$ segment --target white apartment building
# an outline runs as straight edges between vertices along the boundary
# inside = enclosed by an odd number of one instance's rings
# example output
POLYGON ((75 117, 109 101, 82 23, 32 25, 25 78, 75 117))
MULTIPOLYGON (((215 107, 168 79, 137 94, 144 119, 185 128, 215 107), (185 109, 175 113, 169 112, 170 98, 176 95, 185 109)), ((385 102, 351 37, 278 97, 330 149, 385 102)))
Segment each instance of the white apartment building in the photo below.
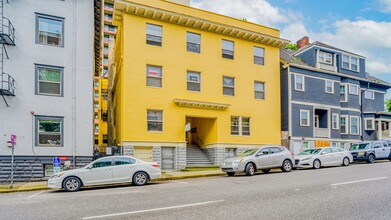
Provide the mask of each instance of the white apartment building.
POLYGON ((94 0, 26 0, 20 1, 8 0, 0 0, 3 26, 0 30, 4 49, 2 50, 0 68, 0 139, 0 181, 8 181, 10 177, 11 148, 7 147, 7 143, 13 134, 17 136, 15 148, 15 180, 42 180, 53 173, 53 157, 62 157, 62 166, 65 160, 70 161, 72 167, 79 167, 91 161, 93 150, 93 91, 94 53, 93 49, 94 21, 94 0))

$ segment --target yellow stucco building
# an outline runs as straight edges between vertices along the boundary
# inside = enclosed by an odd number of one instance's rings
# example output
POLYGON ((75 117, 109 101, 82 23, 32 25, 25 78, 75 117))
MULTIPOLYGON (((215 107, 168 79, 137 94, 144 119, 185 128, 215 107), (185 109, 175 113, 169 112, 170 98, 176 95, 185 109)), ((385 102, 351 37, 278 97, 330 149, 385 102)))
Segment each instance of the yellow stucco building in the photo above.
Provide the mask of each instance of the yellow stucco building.
POLYGON ((192 153, 198 154, 197 149, 201 148, 214 165, 220 165, 224 158, 234 156, 244 149, 265 144, 280 144, 280 99, 279 48, 285 45, 289 42, 280 38, 278 30, 248 22, 201 10, 184 5, 162 0, 116 0, 114 6, 114 24, 118 26, 117 38, 115 46, 114 70, 110 77, 109 87, 113 93, 112 104, 112 135, 117 145, 121 146, 124 154, 130 154, 145 160, 154 160, 161 164, 162 168, 178 170, 188 165, 192 153))

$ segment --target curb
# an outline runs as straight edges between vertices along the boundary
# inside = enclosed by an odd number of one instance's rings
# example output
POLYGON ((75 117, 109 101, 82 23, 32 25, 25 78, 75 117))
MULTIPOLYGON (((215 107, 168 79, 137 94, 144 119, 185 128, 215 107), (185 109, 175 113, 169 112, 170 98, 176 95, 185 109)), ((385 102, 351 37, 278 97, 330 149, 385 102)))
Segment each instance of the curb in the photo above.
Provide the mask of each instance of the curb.
MULTIPOLYGON (((162 182, 166 181, 183 179, 200 178, 208 177, 219 176, 225 175, 225 173, 214 173, 210 174, 204 174, 192 175, 176 176, 160 178, 156 179, 150 182, 162 182)), ((49 190, 51 189, 46 186, 40 185, 41 186, 37 186, 30 188, 25 188, 5 189, 0 189, 0 194, 3 193, 7 193, 24 192, 42 190, 49 190)))
POLYGON ((176 176, 160 178, 156 179, 150 182, 159 182, 173 180, 185 179, 196 178, 210 177, 215 176, 221 176, 226 174, 224 173, 214 173, 210 174, 204 174, 194 175, 180 176, 176 176))
POLYGON ((7 189, 0 189, 0 194, 2 193, 6 193, 23 192, 33 191, 42 190, 46 190, 50 189, 46 186, 37 186, 33 188, 23 188, 7 189))

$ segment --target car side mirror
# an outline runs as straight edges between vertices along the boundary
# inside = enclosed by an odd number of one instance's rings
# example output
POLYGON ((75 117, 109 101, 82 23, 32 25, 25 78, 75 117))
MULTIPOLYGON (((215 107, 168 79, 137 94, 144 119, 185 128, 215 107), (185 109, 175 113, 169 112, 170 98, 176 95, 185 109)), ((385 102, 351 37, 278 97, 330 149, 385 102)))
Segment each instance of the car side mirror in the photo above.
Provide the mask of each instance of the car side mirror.
POLYGON ((93 164, 92 166, 91 164, 86 167, 88 169, 92 169, 93 168, 93 164))

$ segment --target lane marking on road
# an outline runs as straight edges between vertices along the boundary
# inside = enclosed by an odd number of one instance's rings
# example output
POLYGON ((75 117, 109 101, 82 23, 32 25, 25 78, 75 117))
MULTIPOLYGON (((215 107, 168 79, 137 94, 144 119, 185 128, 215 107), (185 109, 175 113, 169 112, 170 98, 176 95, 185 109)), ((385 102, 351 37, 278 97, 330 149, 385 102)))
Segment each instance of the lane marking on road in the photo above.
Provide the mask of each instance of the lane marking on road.
POLYGON ((29 199, 30 199, 46 191, 42 191, 40 192, 39 192, 27 197, 29 199))
POLYGON ((165 207, 160 208, 150 209, 135 211, 128 212, 116 213, 104 215, 94 216, 86 217, 82 218, 83 220, 90 219, 106 218, 110 217, 126 215, 137 214, 142 213, 159 211, 173 209, 178 209, 188 207, 198 206, 210 204, 215 203, 223 202, 225 200, 214 200, 216 201, 211 201, 198 203, 188 204, 175 206, 165 207))
POLYGON ((350 184, 363 182, 372 181, 387 179, 389 177, 379 177, 377 178, 365 179, 353 181, 345 182, 340 183, 330 184, 330 186, 336 186, 350 184))

